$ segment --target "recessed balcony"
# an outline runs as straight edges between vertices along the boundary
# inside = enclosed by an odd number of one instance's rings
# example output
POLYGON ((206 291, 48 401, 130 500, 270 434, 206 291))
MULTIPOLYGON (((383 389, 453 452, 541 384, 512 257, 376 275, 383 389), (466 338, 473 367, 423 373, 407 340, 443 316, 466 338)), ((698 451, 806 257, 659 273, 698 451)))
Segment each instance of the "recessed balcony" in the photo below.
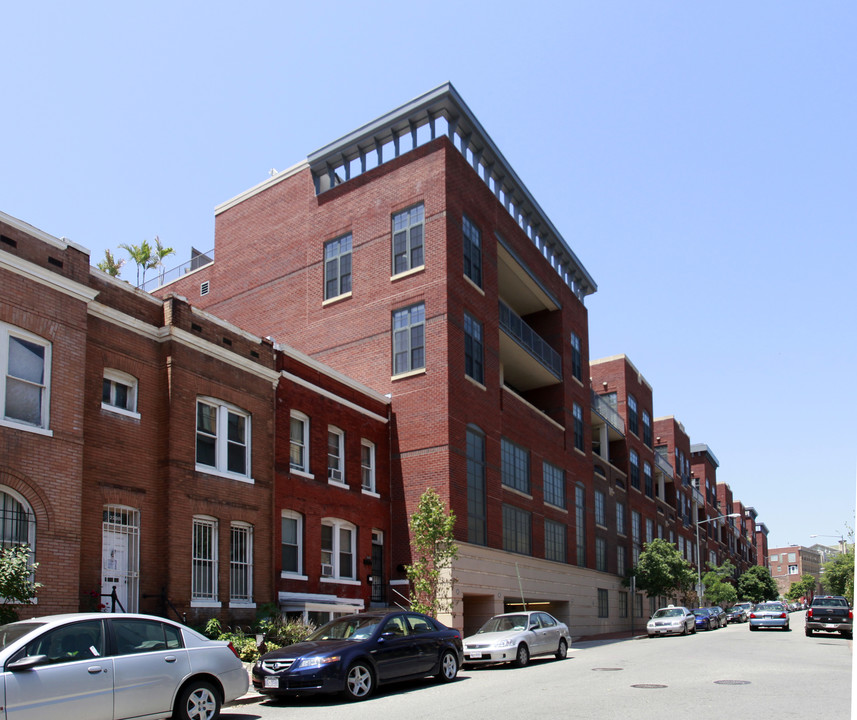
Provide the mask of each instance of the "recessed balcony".
POLYGON ((562 381, 561 356, 503 301, 499 301, 500 351, 504 383, 521 392, 556 384, 562 381))

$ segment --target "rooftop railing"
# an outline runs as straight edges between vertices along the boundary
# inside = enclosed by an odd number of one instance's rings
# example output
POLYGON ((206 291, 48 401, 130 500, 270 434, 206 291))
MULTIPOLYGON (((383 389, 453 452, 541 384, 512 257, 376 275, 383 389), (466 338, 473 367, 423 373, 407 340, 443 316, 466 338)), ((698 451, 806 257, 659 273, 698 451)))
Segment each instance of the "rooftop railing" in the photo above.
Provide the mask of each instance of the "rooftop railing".
POLYGON ((203 253, 192 249, 192 256, 191 260, 165 271, 158 273, 156 277, 150 279, 141 284, 140 288, 148 292, 158 288, 176 280, 184 275, 206 266, 214 262, 214 249, 207 251, 203 253))

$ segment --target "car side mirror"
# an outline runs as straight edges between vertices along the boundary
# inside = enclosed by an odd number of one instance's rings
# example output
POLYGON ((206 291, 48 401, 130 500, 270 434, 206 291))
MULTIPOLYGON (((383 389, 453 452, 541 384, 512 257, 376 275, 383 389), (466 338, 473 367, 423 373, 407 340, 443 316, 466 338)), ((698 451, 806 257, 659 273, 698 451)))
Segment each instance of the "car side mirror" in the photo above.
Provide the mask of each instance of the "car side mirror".
POLYGON ((6 669, 13 672, 20 671, 27 671, 42 665, 48 664, 49 660, 48 656, 44 655, 33 655, 24 657, 7 665, 6 669))

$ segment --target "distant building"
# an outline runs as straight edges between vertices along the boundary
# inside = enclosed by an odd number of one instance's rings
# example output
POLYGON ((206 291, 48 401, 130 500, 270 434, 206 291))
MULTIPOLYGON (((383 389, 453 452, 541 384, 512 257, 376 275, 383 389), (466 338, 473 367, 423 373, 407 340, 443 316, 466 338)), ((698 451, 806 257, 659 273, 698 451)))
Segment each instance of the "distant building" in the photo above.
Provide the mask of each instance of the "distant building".
POLYGON ((801 580, 804 575, 811 575, 817 579, 816 592, 818 591, 821 574, 821 554, 813 549, 800 546, 786 546, 788 547, 770 548, 769 557, 771 574, 776 583, 781 595, 786 595, 792 584, 801 580))

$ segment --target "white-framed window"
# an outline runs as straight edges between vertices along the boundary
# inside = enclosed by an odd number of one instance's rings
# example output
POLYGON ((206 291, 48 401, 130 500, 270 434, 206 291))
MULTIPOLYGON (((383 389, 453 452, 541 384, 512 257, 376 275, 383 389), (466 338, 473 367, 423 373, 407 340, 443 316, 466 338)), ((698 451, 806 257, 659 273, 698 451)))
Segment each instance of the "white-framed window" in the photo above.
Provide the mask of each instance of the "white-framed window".
POLYGON ((288 575, 303 576, 303 516, 299 513, 289 510, 282 510, 281 519, 281 573, 288 575))
POLYGON ((0 418, 4 423, 33 428, 49 429, 51 343, 36 335, 4 323, 0 323, 0 407, 2 411, 0 418))
POLYGON ((375 451, 375 445, 371 442, 365 439, 361 439, 361 479, 362 489, 367 492, 376 493, 376 474, 375 451))
POLYGON ((137 411, 138 381, 135 377, 127 373, 110 368, 105 368, 103 372, 102 395, 101 408, 113 412, 137 418, 141 417, 137 411))
POLYGON ((230 602, 236 604, 252 604, 253 600, 253 525, 243 522, 232 522, 230 528, 230 602))
POLYGON ((326 242, 324 246, 324 299, 326 300, 350 293, 352 288, 352 235, 349 233, 341 237, 326 242))
POLYGON ((328 429, 328 456, 327 467, 328 481, 339 484, 345 484, 344 448, 345 444, 345 435, 343 430, 329 424, 328 429))
POLYGON ((422 202, 405 210, 392 214, 392 252, 393 276, 424 266, 424 206, 422 202))
POLYGON ((323 518, 321 524, 321 578, 356 580, 355 558, 356 552, 356 526, 343 520, 334 518, 323 518))
MULTIPOLYGON (((25 498, 17 492, 5 486, 0 486, 0 548, 5 549, 14 547, 29 546, 29 558, 28 563, 32 564, 35 555, 36 539, 36 519, 32 508, 25 498)), ((35 579, 31 574, 31 580, 35 579)))
POLYGON ((191 602, 210 603, 217 602, 218 594, 217 582, 218 576, 218 522, 216 518, 205 516, 194 516, 193 521, 191 602))
POLYGON ((423 302, 392 312, 393 361, 393 376, 425 368, 425 306, 423 302))
POLYGON ((309 473, 309 442, 310 420, 306 415, 297 411, 292 411, 290 418, 290 468, 300 472, 309 473))
POLYGON ((206 472, 212 469, 231 476, 250 477, 250 443, 251 417, 249 413, 228 403, 211 398, 197 398, 196 454, 196 470, 206 472))
POLYGON ((798 574, 799 570, 798 565, 794 564, 796 565, 789 565, 788 568, 788 573, 789 575, 798 574))

